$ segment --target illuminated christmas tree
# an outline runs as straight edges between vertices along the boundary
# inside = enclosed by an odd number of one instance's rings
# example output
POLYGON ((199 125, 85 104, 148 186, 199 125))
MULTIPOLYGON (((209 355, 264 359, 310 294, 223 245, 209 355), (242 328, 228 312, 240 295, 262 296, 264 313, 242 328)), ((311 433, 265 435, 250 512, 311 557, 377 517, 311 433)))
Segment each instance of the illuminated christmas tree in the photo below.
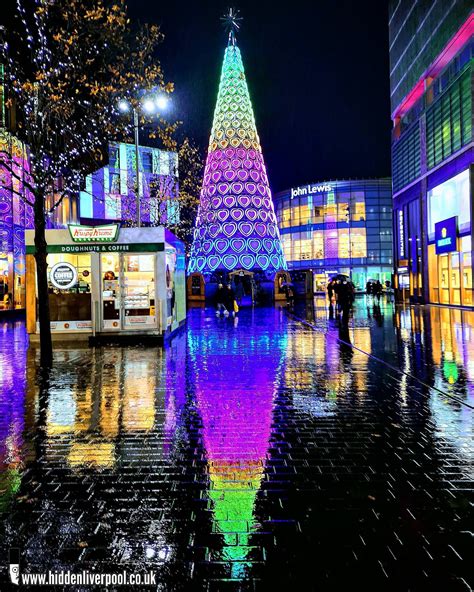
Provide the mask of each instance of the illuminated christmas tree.
POLYGON ((231 10, 225 20, 229 28, 229 41, 225 53, 218 95, 205 170, 188 271, 208 275, 217 270, 230 271, 238 269, 264 271, 270 278, 278 271, 287 269, 284 257, 267 175, 247 85, 240 51, 235 42, 235 32, 239 27, 237 15, 231 10))

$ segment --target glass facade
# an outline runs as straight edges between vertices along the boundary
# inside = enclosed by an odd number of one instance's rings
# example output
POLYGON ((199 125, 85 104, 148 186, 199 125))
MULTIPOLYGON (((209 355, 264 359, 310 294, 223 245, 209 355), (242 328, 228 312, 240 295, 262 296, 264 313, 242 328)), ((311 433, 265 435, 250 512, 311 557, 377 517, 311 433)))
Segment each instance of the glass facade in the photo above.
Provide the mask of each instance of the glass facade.
POLYGON ((452 0, 448 3, 443 0, 419 0, 415 2, 408 0, 390 0, 389 7, 390 78, 392 111, 397 107, 416 85, 420 77, 425 71, 428 65, 434 61, 458 29, 460 24, 467 20, 472 9, 472 0, 452 0))
POLYGON ((474 54, 472 1, 453 0, 448 8, 442 1, 412 3, 391 1, 389 21, 390 34, 391 91, 393 128, 392 137, 392 165, 395 245, 394 249, 395 287, 401 300, 473 307, 472 282, 472 172, 474 153, 472 132, 473 112, 473 84, 474 54))
POLYGON ((313 272, 315 292, 324 290, 328 277, 340 272, 352 277, 357 289, 364 290, 367 279, 379 279, 383 282, 391 280, 393 259, 392 252, 392 206, 391 179, 332 181, 317 185, 310 185, 279 193, 274 196, 277 219, 279 226, 285 255, 290 271, 307 270, 313 272))

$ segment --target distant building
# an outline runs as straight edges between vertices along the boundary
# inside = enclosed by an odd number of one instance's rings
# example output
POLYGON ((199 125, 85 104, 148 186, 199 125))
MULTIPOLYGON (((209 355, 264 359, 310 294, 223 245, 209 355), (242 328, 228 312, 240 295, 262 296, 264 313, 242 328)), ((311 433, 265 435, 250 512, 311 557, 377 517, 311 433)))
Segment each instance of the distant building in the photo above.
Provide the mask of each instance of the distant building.
POLYGON ((368 279, 378 279, 382 282, 391 280, 393 268, 392 247, 392 202, 390 177, 381 179, 325 181, 289 189, 274 195, 276 213, 286 260, 292 276, 298 285, 306 284, 305 291, 320 292, 325 291, 329 279, 336 274, 343 274, 351 277, 357 289, 364 290, 368 279))
MULTIPOLYGON (((123 225, 135 226, 137 221, 136 194, 136 150, 134 145, 123 143, 109 143, 109 164, 87 177, 83 189, 80 193, 80 202, 79 215, 82 223, 87 224, 111 221, 121 221, 123 225)), ((140 215, 142 226, 152 226, 165 225, 179 219, 179 209, 176 198, 178 194, 178 156, 176 152, 166 151, 154 147, 139 146, 139 177, 140 215)))
POLYGON ((392 147, 392 163, 396 284, 405 298, 413 301, 468 306, 473 306, 472 265, 472 221, 474 145, 472 135, 473 111, 473 50, 474 16, 472 0, 413 2, 391 0, 389 9, 391 103, 393 124, 392 147))

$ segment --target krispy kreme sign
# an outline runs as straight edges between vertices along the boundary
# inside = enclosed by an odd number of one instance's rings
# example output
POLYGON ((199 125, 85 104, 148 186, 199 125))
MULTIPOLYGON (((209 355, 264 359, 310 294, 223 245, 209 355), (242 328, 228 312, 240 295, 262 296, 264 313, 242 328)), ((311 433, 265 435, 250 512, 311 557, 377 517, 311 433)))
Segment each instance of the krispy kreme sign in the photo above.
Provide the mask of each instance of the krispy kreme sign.
POLYGON ((73 225, 68 226, 71 237, 74 242, 112 242, 116 241, 118 235, 119 225, 117 224, 111 224, 109 225, 95 226, 73 225))

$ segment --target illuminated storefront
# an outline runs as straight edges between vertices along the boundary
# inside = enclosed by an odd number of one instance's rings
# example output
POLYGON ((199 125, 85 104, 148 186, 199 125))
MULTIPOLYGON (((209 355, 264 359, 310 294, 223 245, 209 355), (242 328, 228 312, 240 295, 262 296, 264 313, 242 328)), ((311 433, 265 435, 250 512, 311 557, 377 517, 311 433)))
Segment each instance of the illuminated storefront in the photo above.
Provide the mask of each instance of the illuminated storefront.
POLYGON ((473 302, 472 293, 472 252, 470 182, 469 170, 466 170, 428 191, 427 198, 428 224, 428 269, 430 301, 434 303, 472 306, 473 302))
POLYGON ((391 281, 392 275, 392 214, 391 179, 332 181, 298 187, 275 195, 276 212, 286 259, 296 282, 301 274, 311 273, 314 293, 325 291, 329 278, 338 273, 350 276, 358 290, 364 290, 367 280, 374 279, 382 282, 391 281))
POLYGON ((394 218, 396 226, 395 240, 396 254, 396 284, 404 299, 438 304, 473 307, 472 264, 472 231, 471 214, 472 200, 471 196, 472 168, 467 167, 459 173, 448 165, 426 179, 426 193, 418 183, 414 188, 418 195, 413 197, 407 192, 410 198, 404 203, 399 197, 394 218), (422 227, 426 227, 426 233, 422 233, 422 227), (423 243, 423 235, 427 239, 423 243))
MULTIPOLYGON (((68 230, 47 230, 46 235, 48 246, 48 273, 52 334, 65 338, 69 335, 90 337, 109 335, 130 335, 138 333, 164 337, 179 327, 185 319, 185 266, 184 245, 163 227, 151 228, 121 228, 116 224, 93 227, 70 225, 68 230)), ((34 231, 26 231, 27 272, 27 330, 35 338, 38 333, 34 251, 34 231)))

